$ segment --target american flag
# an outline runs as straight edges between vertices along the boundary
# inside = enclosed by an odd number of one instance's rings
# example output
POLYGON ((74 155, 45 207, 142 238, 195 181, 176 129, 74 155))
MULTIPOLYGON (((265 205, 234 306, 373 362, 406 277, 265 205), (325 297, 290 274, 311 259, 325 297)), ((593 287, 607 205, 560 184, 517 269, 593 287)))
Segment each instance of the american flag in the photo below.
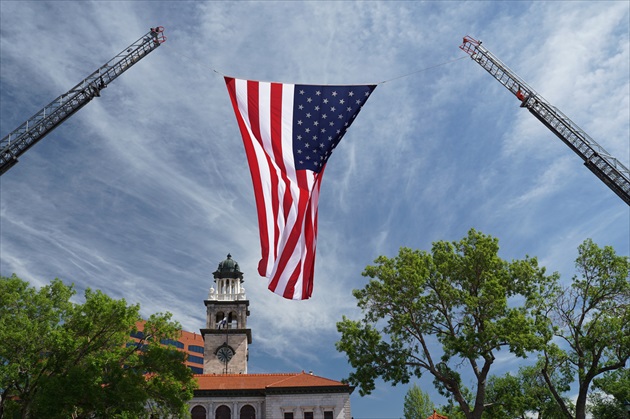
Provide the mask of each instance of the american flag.
POLYGON ((301 300, 309 298, 312 294, 317 232, 318 198, 325 166, 330 155, 354 120, 376 85, 316 86, 251 81, 224 77, 242 136, 253 182, 259 225, 262 257, 258 266, 259 275, 269 278, 269 290, 288 299, 301 300))

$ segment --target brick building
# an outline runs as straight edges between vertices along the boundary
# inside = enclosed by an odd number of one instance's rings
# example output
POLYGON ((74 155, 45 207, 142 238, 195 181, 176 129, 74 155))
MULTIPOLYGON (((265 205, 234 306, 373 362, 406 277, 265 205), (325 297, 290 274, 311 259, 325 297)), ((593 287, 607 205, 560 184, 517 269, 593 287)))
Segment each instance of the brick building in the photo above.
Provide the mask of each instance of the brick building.
MULTIPOLYGON (((187 358, 185 364, 192 370, 194 374, 203 374, 204 354, 204 342, 202 334, 185 331, 181 331, 177 340, 165 340, 160 343, 174 346, 179 350, 187 353, 187 358)), ((136 323, 137 332, 132 332, 131 337, 138 341, 144 337, 144 327, 145 321, 141 321, 136 323)))

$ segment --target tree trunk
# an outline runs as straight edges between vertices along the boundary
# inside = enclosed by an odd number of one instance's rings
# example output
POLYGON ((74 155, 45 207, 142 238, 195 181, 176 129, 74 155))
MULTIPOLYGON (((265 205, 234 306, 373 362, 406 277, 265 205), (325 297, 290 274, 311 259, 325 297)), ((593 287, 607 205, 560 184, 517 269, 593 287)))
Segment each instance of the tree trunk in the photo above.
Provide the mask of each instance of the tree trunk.
POLYGON ((0 418, 3 418, 4 412, 4 405, 6 398, 8 394, 8 389, 4 389, 0 397, 0 418))
MULTIPOLYGON (((552 382, 547 369, 547 360, 544 367, 541 372, 546 383, 548 388, 552 394, 553 398, 560 407, 562 412, 567 419, 573 419, 573 418, 564 401, 560 395, 558 394, 557 390, 552 382)), ((545 354, 545 359, 547 359, 546 356, 545 354)))
POLYGON ((585 380, 580 386, 578 396, 576 400, 575 409, 575 419, 586 419, 586 407, 587 397, 590 380, 585 380))

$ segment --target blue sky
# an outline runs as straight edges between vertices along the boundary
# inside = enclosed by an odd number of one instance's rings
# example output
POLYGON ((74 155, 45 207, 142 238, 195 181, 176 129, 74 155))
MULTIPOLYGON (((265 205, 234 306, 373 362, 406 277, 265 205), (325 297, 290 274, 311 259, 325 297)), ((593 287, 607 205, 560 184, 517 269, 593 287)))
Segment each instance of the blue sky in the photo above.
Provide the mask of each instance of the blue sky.
MULTIPOLYGON (((1 1, 0 6, 0 121, 2 137, 156 25, 164 25, 167 42, 112 83, 97 98, 26 153, 0 180, 0 274, 20 276, 38 287, 56 277, 75 284, 80 293, 88 286, 141 305, 144 314, 168 310, 190 332, 204 327, 205 299, 218 263, 230 252, 243 269, 251 313, 250 373, 306 371, 339 380, 351 372, 343 355, 335 350, 337 320, 361 316, 350 291, 367 283, 360 272, 379 255, 395 256, 400 246, 428 250, 435 240, 460 240, 471 227, 498 238, 505 260, 536 256, 544 266, 570 280, 578 245, 589 237, 600 245, 613 245, 619 254, 630 255, 630 208, 582 165, 582 160, 523 108, 509 92, 469 58, 458 48, 465 34, 478 39, 548 101, 559 108, 624 165, 629 166, 630 19, 628 2, 553 1, 519 2, 79 2, 1 1), (221 73, 242 78, 307 84, 384 83, 378 86, 328 163, 320 197, 318 248, 313 298, 302 302, 284 300, 268 291, 255 269, 260 256, 254 196, 241 138, 221 73)), ((380 383, 372 395, 361 398, 356 390, 351 399, 354 418, 401 418, 406 387, 380 383)), ((495 364, 493 374, 517 371, 520 361, 504 353, 495 364)), ((430 377, 416 380, 438 405, 444 402, 432 388, 430 377)))

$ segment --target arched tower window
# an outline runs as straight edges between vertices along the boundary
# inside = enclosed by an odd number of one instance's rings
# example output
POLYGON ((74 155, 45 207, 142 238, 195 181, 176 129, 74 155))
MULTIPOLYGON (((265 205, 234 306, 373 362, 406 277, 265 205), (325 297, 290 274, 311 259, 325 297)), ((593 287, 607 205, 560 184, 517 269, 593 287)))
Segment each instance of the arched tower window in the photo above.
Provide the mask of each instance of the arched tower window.
POLYGON ((238 316, 236 312, 233 311, 229 313, 228 318, 229 329, 234 329, 238 328, 238 316))

